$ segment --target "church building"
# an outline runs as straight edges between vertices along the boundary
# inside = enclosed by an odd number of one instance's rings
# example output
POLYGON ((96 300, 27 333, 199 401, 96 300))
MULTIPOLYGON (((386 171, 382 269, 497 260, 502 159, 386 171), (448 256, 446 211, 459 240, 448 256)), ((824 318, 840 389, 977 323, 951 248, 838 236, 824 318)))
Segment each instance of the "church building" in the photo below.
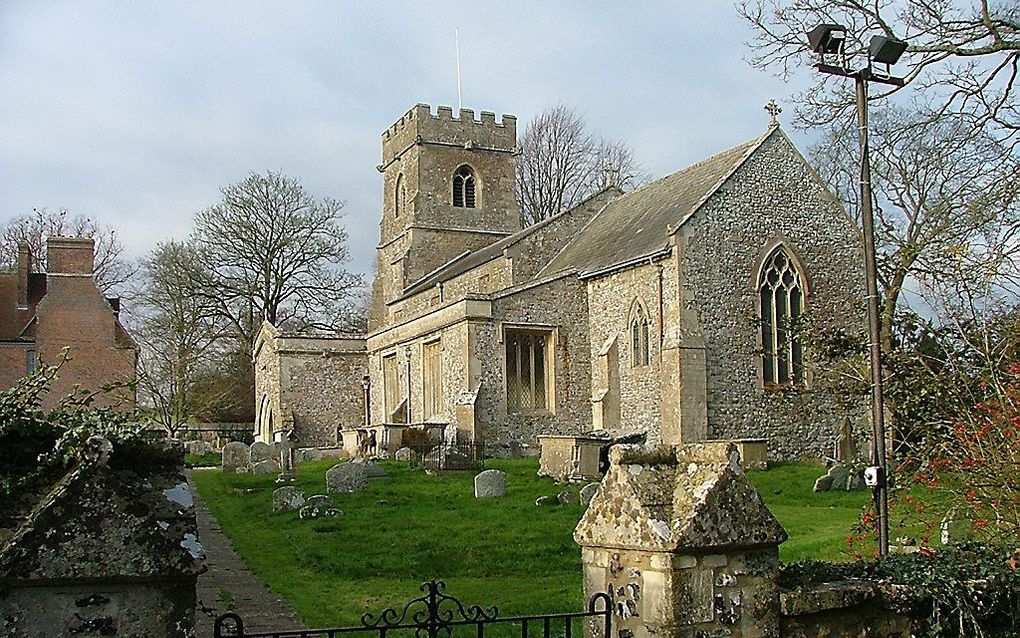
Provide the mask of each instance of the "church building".
POLYGON ((611 182, 580 205, 524 229, 515 193, 516 118, 469 111, 417 104, 382 134, 383 207, 368 335, 303 343, 323 354, 307 361, 298 379, 315 378, 315 365, 341 357, 352 372, 341 380, 331 371, 328 384, 300 381, 266 371, 281 369, 277 329, 266 324, 256 342, 257 436, 268 441, 293 428, 304 446, 342 446, 345 429, 433 423, 460 441, 483 443, 488 454, 509 455, 534 451, 538 435, 604 431, 613 436, 643 433, 650 444, 723 439, 767 439, 771 459, 827 455, 842 423, 849 421, 856 431, 866 429, 866 396, 848 395, 821 366, 812 347, 815 336, 865 333, 861 240, 855 225, 774 120, 760 136, 625 194, 611 182), (323 409, 323 387, 333 394, 325 403, 348 406, 342 413, 323 409))

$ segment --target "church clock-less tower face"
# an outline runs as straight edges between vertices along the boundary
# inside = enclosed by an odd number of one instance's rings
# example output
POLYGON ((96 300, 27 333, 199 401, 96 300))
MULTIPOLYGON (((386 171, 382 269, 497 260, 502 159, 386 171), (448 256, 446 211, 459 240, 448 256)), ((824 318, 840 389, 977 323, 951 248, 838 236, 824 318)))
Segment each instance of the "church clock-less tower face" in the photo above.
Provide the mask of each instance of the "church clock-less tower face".
POLYGON ((417 104, 382 134, 382 162, 378 167, 384 178, 383 206, 370 328, 374 330, 387 322, 386 304, 402 295, 403 291, 418 280, 466 251, 477 250, 519 230, 522 226, 515 192, 516 117, 504 114, 498 123, 494 113, 483 111, 476 121, 473 110, 462 109, 456 118, 451 107, 439 107, 434 116, 427 104, 417 104))

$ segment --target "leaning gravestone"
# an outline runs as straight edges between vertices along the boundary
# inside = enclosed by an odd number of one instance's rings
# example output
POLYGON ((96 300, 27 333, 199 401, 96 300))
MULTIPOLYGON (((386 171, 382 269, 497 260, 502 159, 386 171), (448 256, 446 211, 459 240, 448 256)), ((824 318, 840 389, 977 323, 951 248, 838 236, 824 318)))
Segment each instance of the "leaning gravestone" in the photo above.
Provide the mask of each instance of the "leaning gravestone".
POLYGON ((326 474, 326 493, 353 493, 365 490, 368 486, 368 473, 365 463, 351 463, 338 464, 329 469, 326 474))
POLYGON ((490 469, 482 472, 475 476, 474 481, 474 492, 475 498, 485 498, 504 497, 506 494, 506 474, 500 470, 490 469))
POLYGON ((273 446, 266 443, 257 441, 250 446, 250 454, 252 464, 256 464, 262 461, 269 460, 274 458, 273 450, 273 446))
POLYGON ((280 466, 275 460, 264 460, 253 464, 252 467, 252 473, 261 475, 272 474, 278 474, 280 471, 280 466))
POLYGON ((579 491, 579 498, 582 505, 587 506, 594 496, 600 484, 594 482, 586 485, 579 491))
POLYGON ((222 469, 226 472, 235 472, 240 468, 247 468, 251 463, 251 458, 249 446, 244 443, 235 441, 226 444, 222 450, 222 469))
POLYGON ((305 499, 303 491, 298 488, 289 486, 276 489, 273 493, 273 512, 286 512, 298 510, 305 504, 305 499))

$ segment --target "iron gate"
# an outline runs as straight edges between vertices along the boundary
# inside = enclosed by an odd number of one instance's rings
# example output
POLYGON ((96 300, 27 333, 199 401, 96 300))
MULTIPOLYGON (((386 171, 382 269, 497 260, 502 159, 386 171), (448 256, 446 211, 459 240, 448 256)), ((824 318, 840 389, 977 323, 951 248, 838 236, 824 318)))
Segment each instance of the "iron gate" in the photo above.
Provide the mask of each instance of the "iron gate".
POLYGON ((613 610, 612 600, 607 593, 595 593, 588 602, 586 610, 581 612, 528 616, 500 617, 496 606, 485 609, 477 605, 465 606, 460 600, 445 593, 444 581, 432 580, 421 585, 420 590, 425 594, 407 602, 401 611, 388 607, 377 615, 369 612, 362 616, 360 626, 299 630, 262 630, 250 632, 245 629, 243 620, 238 614, 231 612, 216 617, 214 628, 214 638, 336 638, 347 634, 376 632, 379 638, 402 631, 413 632, 415 638, 450 638, 455 628, 464 628, 462 635, 470 635, 474 638, 485 638, 486 627, 492 625, 519 625, 519 631, 506 634, 526 638, 537 637, 539 630, 543 638, 584 638, 584 632, 576 636, 572 625, 575 620, 591 624, 591 635, 601 638, 610 638, 613 610))

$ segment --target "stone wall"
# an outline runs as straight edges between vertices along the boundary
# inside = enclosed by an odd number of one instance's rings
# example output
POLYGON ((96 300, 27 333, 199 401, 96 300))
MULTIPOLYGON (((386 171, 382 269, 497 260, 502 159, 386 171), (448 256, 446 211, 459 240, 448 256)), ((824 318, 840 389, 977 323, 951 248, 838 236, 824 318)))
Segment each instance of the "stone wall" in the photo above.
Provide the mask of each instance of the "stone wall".
MULTIPOLYGON (((810 372, 806 390, 764 390, 760 372, 757 279, 760 261, 780 241, 800 259, 806 270, 807 288, 806 311, 812 335, 829 335, 840 329, 859 336, 866 330, 860 236, 855 227, 787 139, 777 131, 762 146, 680 230, 677 244, 681 257, 685 309, 695 313, 697 324, 689 329, 702 331, 706 351, 709 438, 767 438, 773 458, 818 457, 829 454, 840 423, 850 417, 856 432, 866 428, 866 396, 848 395, 820 370, 810 372)), ((812 361, 809 347, 805 360, 812 361)))
POLYGON ((341 429, 361 426, 364 422, 364 404, 363 377, 369 372, 364 338, 290 335, 279 332, 267 322, 260 331, 255 347, 256 423, 257 440, 270 443, 292 429, 298 435, 298 447, 332 447, 340 444, 339 433, 341 429))

